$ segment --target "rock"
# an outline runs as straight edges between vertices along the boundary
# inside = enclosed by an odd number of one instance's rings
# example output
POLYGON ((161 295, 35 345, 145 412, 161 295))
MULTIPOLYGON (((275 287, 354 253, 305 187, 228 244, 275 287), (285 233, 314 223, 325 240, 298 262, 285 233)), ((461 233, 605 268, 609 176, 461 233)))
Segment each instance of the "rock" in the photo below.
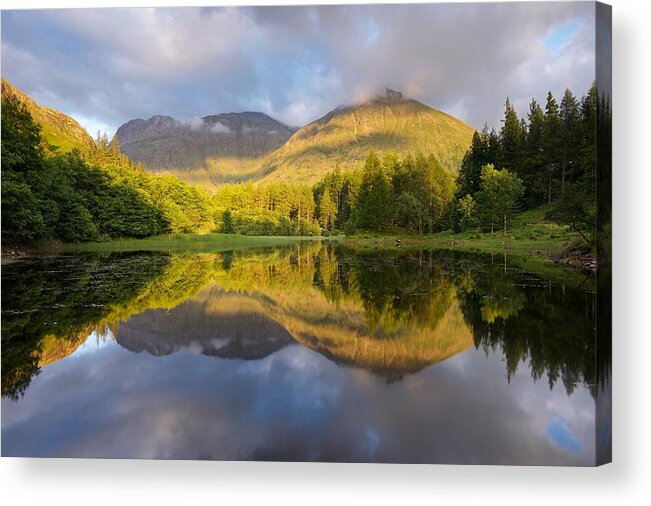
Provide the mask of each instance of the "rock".
POLYGON ((185 120, 180 120, 169 116, 157 115, 146 120, 134 119, 120 126, 116 134, 122 151, 135 163, 141 162, 148 170, 173 169, 190 169, 202 167, 207 158, 229 157, 245 159, 253 159, 267 154, 281 146, 293 134, 293 130, 263 113, 253 112, 220 114, 185 120))

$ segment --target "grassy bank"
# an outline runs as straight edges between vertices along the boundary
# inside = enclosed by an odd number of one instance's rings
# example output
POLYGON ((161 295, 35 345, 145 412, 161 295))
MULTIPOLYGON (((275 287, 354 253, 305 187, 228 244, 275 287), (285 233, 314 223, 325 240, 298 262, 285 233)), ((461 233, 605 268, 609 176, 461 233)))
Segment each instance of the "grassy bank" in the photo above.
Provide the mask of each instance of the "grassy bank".
POLYGON ((269 236, 248 236, 233 234, 180 234, 156 236, 142 239, 115 239, 110 241, 66 244, 55 242, 44 244, 33 253, 53 254, 69 252, 154 251, 185 252, 215 252, 236 249, 294 244, 307 241, 324 241, 339 242, 345 246, 358 251, 419 249, 423 248, 454 249, 463 251, 505 254, 512 258, 518 257, 529 262, 553 264, 548 257, 582 241, 580 237, 566 228, 543 220, 544 209, 522 213, 514 220, 506 234, 501 230, 492 234, 475 230, 458 233, 448 231, 430 235, 408 234, 402 229, 389 230, 383 233, 358 233, 354 235, 323 237, 269 236))
POLYGON ((535 256, 546 259, 551 255, 559 252, 571 245, 581 242, 580 236, 564 227, 544 220, 545 208, 540 208, 522 213, 515 218, 505 234, 501 229, 491 233, 473 230, 456 233, 449 231, 428 235, 405 234, 400 228, 383 234, 358 234, 346 237, 342 242, 351 248, 363 250, 381 249, 430 248, 453 249, 492 253, 508 253, 513 256, 535 256))
POLYGON ((578 234, 565 234, 561 236, 551 236, 535 238, 519 237, 509 234, 498 233, 490 234, 476 232, 470 233, 455 233, 447 231, 431 235, 388 234, 363 234, 348 236, 343 240, 344 245, 357 249, 378 249, 433 248, 444 248, 495 253, 508 251, 519 254, 529 254, 549 256, 562 250, 579 239, 578 234))
POLYGON ((180 234, 156 236, 142 239, 118 239, 102 242, 95 242, 68 244, 62 244, 55 246, 62 252, 105 252, 150 251, 181 252, 214 252, 253 247, 280 246, 302 242, 323 240, 323 237, 301 237, 295 236, 289 237, 281 236, 247 236, 232 234, 225 234, 211 233, 209 234, 180 234))

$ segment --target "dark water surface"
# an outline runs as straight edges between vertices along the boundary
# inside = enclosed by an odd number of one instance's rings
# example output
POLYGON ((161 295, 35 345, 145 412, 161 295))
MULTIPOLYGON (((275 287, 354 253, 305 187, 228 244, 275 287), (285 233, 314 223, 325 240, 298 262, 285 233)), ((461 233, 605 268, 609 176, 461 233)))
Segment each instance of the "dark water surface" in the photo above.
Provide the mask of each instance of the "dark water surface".
POLYGON ((595 401, 600 364, 595 361, 595 281, 573 272, 531 273, 502 256, 425 251, 360 255, 332 246, 304 244, 286 248, 175 256, 142 253, 63 256, 23 260, 2 266, 2 455, 9 456, 128 458, 298 460, 321 461, 593 465, 595 460, 595 401))

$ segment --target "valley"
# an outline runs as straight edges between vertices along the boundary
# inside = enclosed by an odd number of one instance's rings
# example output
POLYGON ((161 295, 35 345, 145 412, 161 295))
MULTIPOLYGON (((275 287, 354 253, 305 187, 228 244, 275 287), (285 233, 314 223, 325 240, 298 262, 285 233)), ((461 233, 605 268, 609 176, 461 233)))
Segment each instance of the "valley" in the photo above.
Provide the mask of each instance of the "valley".
MULTIPOLYGON (((39 133, 19 142, 37 142, 33 156, 55 172, 79 155, 78 166, 102 176, 112 193, 119 187, 139 197, 128 202, 135 219, 126 219, 123 197, 115 194, 116 204, 108 205, 97 189, 85 187, 73 166, 71 191, 81 192, 76 201, 88 210, 89 223, 56 230, 55 219, 69 204, 24 212, 36 224, 25 230, 24 238, 3 239, 3 247, 39 242, 38 250, 201 250, 279 243, 297 237, 328 237, 360 248, 387 248, 417 246, 514 252, 547 258, 563 250, 583 249, 584 239, 595 252, 590 225, 590 210, 581 200, 569 201, 562 194, 579 195, 591 181, 590 159, 577 158, 571 175, 558 171, 559 180, 545 168, 535 167, 527 153, 540 150, 532 134, 538 120, 554 122, 556 100, 550 96, 545 112, 532 100, 531 124, 524 127, 508 100, 503 129, 478 132, 464 122, 391 90, 360 104, 341 106, 302 128, 289 127, 260 112, 220 113, 185 120, 162 115, 131 120, 119 127, 113 140, 104 136, 93 140, 74 119, 41 105, 3 79, 2 100, 26 111, 39 133), (521 143, 516 152, 506 150, 511 142, 521 143)), ((589 111, 597 102, 594 88, 579 102, 567 91, 562 105, 587 119, 576 123, 577 130, 591 128, 589 111)), ((38 173, 28 171, 15 174, 31 188, 36 208, 49 197, 37 196, 46 189, 31 180, 38 173)), ((3 198, 3 208, 11 216, 17 211, 9 204, 31 202, 30 197, 3 198)), ((579 147, 558 157, 587 152, 579 147)), ((79 219, 71 215, 68 224, 79 219)))

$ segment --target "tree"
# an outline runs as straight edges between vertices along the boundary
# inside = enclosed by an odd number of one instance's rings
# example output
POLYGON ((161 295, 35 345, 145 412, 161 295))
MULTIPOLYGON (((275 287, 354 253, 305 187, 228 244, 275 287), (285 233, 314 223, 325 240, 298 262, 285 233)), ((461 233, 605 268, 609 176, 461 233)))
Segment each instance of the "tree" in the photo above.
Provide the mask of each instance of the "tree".
POLYGON ((391 188, 376 154, 371 149, 366 159, 362 172, 362 179, 353 210, 355 227, 363 229, 380 230, 388 226, 393 215, 392 204, 393 200, 391 188))
POLYGON ((42 139, 40 126, 35 123, 27 109, 18 102, 2 97, 1 118, 1 162, 3 174, 6 171, 24 172, 41 168, 43 161, 42 139))
POLYGON ((546 198, 547 202, 551 202, 553 198, 553 183, 560 165, 561 155, 561 141, 560 134, 562 125, 558 105, 551 92, 548 92, 545 110, 545 125, 543 135, 542 144, 546 160, 546 173, 547 185, 546 198))
POLYGON ((337 208, 332 199, 329 186, 326 186, 319 202, 319 225, 325 230, 333 231, 337 212, 337 208))
POLYGON ((586 242, 590 244, 594 236, 595 222, 595 216, 589 211, 585 196, 577 186, 569 183, 565 193, 553 202, 551 207, 546 214, 547 219, 568 227, 578 233, 586 242))
POLYGON ((566 180, 574 180, 575 176, 576 163, 580 147, 580 112, 579 103, 570 90, 566 88, 560 107, 560 117, 562 127, 560 131, 562 156, 561 161, 561 197, 564 197, 566 180))
POLYGON ((419 202, 410 192, 403 192, 396 198, 395 205, 395 220, 397 225, 413 231, 419 230, 420 225, 423 221, 422 217, 423 211, 419 202))
POLYGON ((581 101, 580 111, 581 117, 580 133, 579 164, 580 177, 584 192, 590 198, 595 199, 596 165, 598 160, 597 155, 597 147, 596 138, 598 119, 597 121, 598 109, 598 92, 595 84, 593 84, 581 101))
POLYGON ((25 183, 20 174, 3 170, 1 190, 2 212, 2 243, 14 245, 19 244, 26 244, 40 238, 45 233, 45 223, 39 208, 39 203, 29 186, 25 183))
POLYGON ((546 193, 546 181, 544 177, 546 162, 543 144, 543 140, 545 125, 545 117, 542 109, 535 99, 530 102, 528 117, 528 122, 526 139, 524 144, 521 176, 526 186, 525 201, 529 207, 537 206, 546 193))
POLYGON ((457 212, 459 224, 459 228, 462 230, 466 230, 476 225, 477 204, 472 195, 466 194, 457 201, 457 212))
POLYGON ((476 193, 479 189, 479 185, 481 174, 481 167, 496 160, 487 160, 488 148, 488 140, 479 132, 475 131, 471 142, 471 146, 464 156, 459 172, 457 181, 459 194, 463 195, 476 193))
POLYGON ((222 225, 221 229, 222 233, 227 234, 234 234, 235 230, 232 217, 231 209, 226 209, 222 214, 222 225))
POLYGON ((479 207, 479 215, 485 222, 490 223, 490 229, 493 234, 496 223, 502 223, 505 235, 507 231, 507 220, 515 213, 517 204, 523 193, 524 189, 521 179, 516 175, 505 169, 499 170, 495 169, 493 165, 487 165, 482 170, 480 190, 477 194, 477 200, 479 207))
MULTIPOLYGON (((513 171, 518 170, 520 161, 522 138, 523 133, 521 124, 517 114, 508 97, 507 96, 505 107, 505 113, 502 127, 500 133, 501 158, 499 161, 503 167, 513 171)), ((496 164, 496 161, 491 162, 496 164)))

